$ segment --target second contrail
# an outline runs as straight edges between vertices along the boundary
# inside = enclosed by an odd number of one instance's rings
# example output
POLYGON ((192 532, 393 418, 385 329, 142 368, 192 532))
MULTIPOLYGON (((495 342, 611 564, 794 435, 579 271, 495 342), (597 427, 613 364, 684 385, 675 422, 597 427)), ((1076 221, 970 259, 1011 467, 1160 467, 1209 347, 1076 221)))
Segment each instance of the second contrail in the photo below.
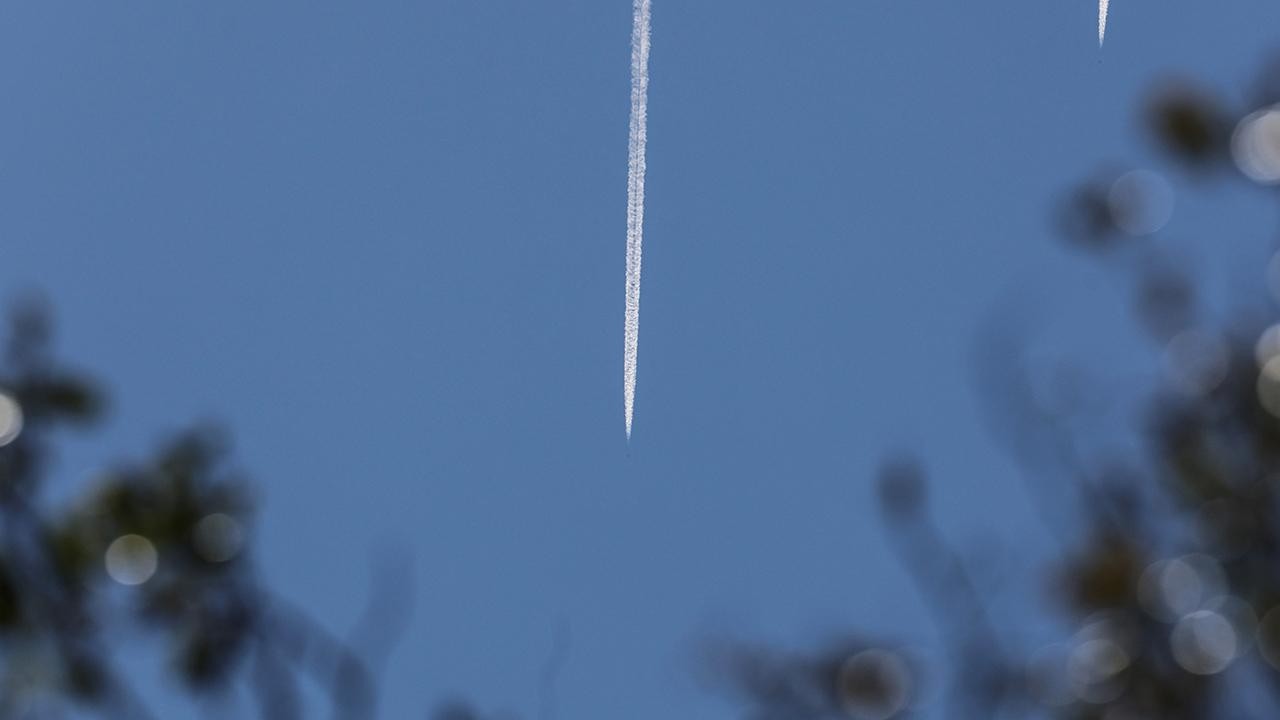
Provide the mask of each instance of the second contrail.
POLYGON ((646 167, 646 127, 649 53, 650 49, 650 0, 634 0, 631 70, 632 74, 629 150, 624 343, 624 414, 627 439, 631 437, 637 371, 640 291, 646 167))

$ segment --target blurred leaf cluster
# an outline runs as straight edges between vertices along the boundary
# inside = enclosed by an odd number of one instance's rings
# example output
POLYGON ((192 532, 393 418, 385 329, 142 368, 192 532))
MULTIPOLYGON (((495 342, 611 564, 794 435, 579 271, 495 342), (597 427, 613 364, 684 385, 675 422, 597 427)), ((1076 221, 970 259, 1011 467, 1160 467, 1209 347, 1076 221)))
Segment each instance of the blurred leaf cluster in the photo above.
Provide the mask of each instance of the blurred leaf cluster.
POLYGON ((28 300, 12 312, 0 383, 0 624, 0 718, 62 717, 69 701, 80 712, 130 719, 156 717, 131 685, 130 633, 159 635, 169 649, 171 671, 191 693, 215 695, 240 682, 252 690, 263 718, 302 718, 305 707, 298 676, 311 675, 341 717, 368 717, 373 703, 371 680, 361 658, 295 609, 270 595, 258 578, 245 542, 254 509, 248 483, 229 468, 227 440, 216 427, 195 427, 168 441, 149 459, 105 469, 67 504, 55 505, 43 493, 53 464, 51 446, 64 429, 89 427, 102 419, 106 398, 88 375, 62 363, 54 353, 50 316, 42 302, 28 300))
POLYGON ((1024 582, 1023 596, 1043 599, 1044 624, 1065 628, 1062 641, 1028 648, 1024 624, 994 621, 991 615, 995 591, 976 580, 967 560, 946 541, 930 514, 925 471, 910 456, 887 461, 878 482, 884 526, 935 618, 946 661, 930 666, 946 682, 941 697, 918 709, 925 674, 910 653, 883 642, 869 680, 850 684, 841 668, 867 652, 865 645, 794 653, 738 645, 718 665, 747 719, 760 720, 849 718, 880 720, 922 713, 949 718, 1052 718, 1064 720, 1211 720, 1280 717, 1280 359, 1280 259, 1257 269, 1255 288, 1270 286, 1273 297, 1261 304, 1237 296, 1227 319, 1215 320, 1192 269, 1156 240, 1170 190, 1164 172, 1192 192, 1210 194, 1222 186, 1280 197, 1280 65, 1266 64, 1239 107, 1230 107, 1207 89, 1182 81, 1158 85, 1141 106, 1141 130, 1166 160, 1161 173, 1104 171, 1068 193, 1057 217, 1059 234, 1073 248, 1116 272, 1132 289, 1134 317, 1164 362, 1156 386, 1093 387, 1078 374, 1057 373, 1056 403, 1045 404, 1044 379, 1032 377, 1018 328, 1003 324, 981 339, 978 390, 1010 444, 1027 489, 1063 542, 1062 554, 1045 573, 1048 583, 1024 582), (1080 435, 1114 432, 1088 416, 1090 395, 1115 403, 1127 395, 1138 408, 1129 438, 1113 438, 1107 454, 1094 453, 1080 435), (1131 448, 1117 458, 1115 446, 1131 448))

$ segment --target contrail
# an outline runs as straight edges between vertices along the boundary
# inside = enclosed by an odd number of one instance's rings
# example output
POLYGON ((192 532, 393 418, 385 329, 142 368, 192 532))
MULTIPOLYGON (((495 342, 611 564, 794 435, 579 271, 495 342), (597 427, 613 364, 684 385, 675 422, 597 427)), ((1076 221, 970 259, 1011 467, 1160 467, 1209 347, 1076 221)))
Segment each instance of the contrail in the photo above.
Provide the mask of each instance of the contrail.
POLYGON ((1099 0, 1098 35, 1100 48, 1102 46, 1105 36, 1108 12, 1109 0, 1099 0))
POLYGON ((639 323, 639 311, 646 162, 646 126, 649 54, 650 50, 650 0, 634 0, 631 71, 632 75, 629 150, 626 270, 624 339, 624 408, 626 433, 628 442, 631 436, 637 369, 639 323))

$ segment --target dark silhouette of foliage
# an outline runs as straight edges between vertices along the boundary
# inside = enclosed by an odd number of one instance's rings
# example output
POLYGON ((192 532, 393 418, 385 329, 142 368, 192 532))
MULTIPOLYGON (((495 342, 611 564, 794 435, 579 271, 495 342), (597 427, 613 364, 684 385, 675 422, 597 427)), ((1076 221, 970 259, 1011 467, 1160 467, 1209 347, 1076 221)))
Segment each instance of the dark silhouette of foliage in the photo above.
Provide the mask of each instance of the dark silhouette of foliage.
POLYGON ((0 448, 0 678, 0 718, 59 717, 67 700, 89 713, 132 719, 157 717, 132 688, 109 640, 131 625, 162 637, 170 649, 172 670, 193 694, 211 693, 240 682, 257 698, 261 717, 276 720, 308 716, 298 683, 309 677, 330 698, 334 718, 372 718, 375 684, 365 659, 265 587, 243 542, 255 505, 247 482, 228 468, 225 435, 214 427, 197 427, 176 436, 145 461, 121 465, 105 472, 68 507, 52 507, 42 496, 56 435, 66 426, 89 427, 102 418, 105 401, 102 391, 87 375, 60 362, 54 353, 49 315, 41 302, 25 302, 12 314, 0 389, 17 407, 0 423, 19 432, 0 448))
MULTIPOLYGON (((1034 653, 1020 644, 1016 629, 988 618, 991 593, 975 581, 930 517, 925 470, 907 456, 886 462, 877 483, 885 529, 934 614, 947 659, 945 693, 929 714, 951 718, 1031 717, 1070 720, 1213 720, 1280 717, 1280 360, 1280 331, 1267 335, 1268 325, 1278 321, 1274 300, 1259 310, 1248 296, 1225 322, 1213 323, 1190 269, 1134 228, 1155 201, 1141 192, 1116 193, 1118 175, 1106 172, 1068 193, 1058 215, 1060 233, 1070 246, 1117 271, 1132 284, 1135 318, 1166 358, 1165 378, 1150 392, 1136 385, 1129 393, 1143 408, 1129 456, 1093 456, 1080 434, 1101 432, 1087 410, 1089 395, 1107 392, 1060 373, 1059 406, 1047 408, 1027 370, 1022 331, 1016 322, 998 319, 980 339, 977 389, 1020 466, 1028 489, 1066 546, 1049 571, 1050 613, 1071 628, 1063 642, 1034 653)), ((719 654, 716 667, 751 720, 907 717, 915 712, 898 685, 918 688, 923 673, 889 642, 864 680, 848 682, 848 662, 868 651, 866 642, 790 654, 738 644, 719 654)), ((1249 118, 1280 100, 1280 64, 1266 64, 1246 107, 1229 108, 1191 82, 1164 84, 1148 98, 1141 112, 1143 130, 1168 159, 1170 172, 1187 174, 1190 187, 1252 179, 1232 138, 1249 118)), ((1280 136, 1262 136, 1269 162, 1280 162, 1280 136)))

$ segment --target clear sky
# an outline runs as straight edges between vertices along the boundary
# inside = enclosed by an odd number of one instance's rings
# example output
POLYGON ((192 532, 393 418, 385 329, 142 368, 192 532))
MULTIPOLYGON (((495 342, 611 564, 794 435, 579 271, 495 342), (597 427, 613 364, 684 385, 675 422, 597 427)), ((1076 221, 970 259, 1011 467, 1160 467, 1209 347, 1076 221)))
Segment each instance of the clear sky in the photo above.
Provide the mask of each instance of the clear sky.
MULTIPOLYGON (((923 607, 882 536, 869 477, 885 452, 913 448, 937 475, 934 496, 945 532, 963 547, 1004 544, 1008 568, 1033 568, 1049 544, 998 445, 985 429, 971 379, 976 328, 1000 305, 1031 291, 1055 309, 1054 341, 1102 364, 1142 364, 1137 349, 1097 339, 1126 337, 1122 284, 1057 245, 1049 220, 1060 191, 1108 163, 1143 166, 1156 157, 1136 128, 1138 94, 1166 70, 1187 70, 1237 98, 1266 50, 1280 46, 1280 6, 1270 1, 1115 0, 1104 49, 1097 48, 1095 2, 925 2, 846 0, 653 3, 646 243, 635 432, 624 442, 621 363, 631 5, 625 0, 371 0, 364 2, 129 0, 108 3, 44 0, 0 5, 0 292, 42 288, 58 309, 64 353, 98 372, 117 400, 105 431, 73 442, 55 492, 73 493, 95 462, 144 452, 166 433, 205 416, 224 420, 235 433, 238 461, 258 480, 263 507, 255 540, 260 564, 278 589, 342 632, 362 610, 370 555, 390 542, 410 550, 416 577, 415 614, 384 675, 384 717, 421 717, 441 699, 460 693, 487 710, 537 716, 540 674, 558 624, 571 627, 572 649, 557 683, 559 719, 732 718, 731 707, 690 679, 695 638, 715 628, 781 643, 809 644, 828 631, 858 628, 926 647, 936 644, 923 607)), ((1240 228, 1270 229, 1265 203, 1259 196, 1236 203, 1240 228)), ((1195 235, 1198 211, 1178 206, 1169 233, 1195 235)))

